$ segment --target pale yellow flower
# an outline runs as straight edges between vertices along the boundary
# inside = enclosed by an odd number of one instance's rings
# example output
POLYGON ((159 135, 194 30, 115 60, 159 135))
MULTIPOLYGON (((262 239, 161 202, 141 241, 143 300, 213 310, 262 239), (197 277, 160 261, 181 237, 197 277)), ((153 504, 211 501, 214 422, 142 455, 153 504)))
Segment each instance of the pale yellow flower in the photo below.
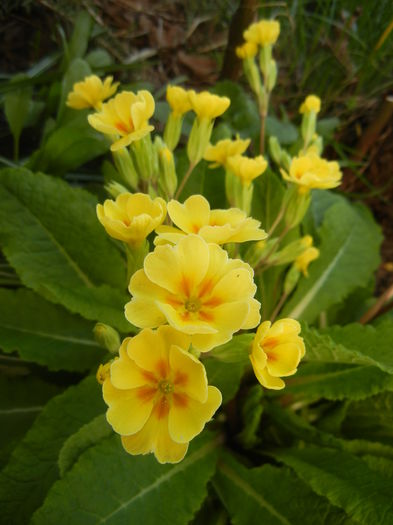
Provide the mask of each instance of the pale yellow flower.
POLYGON ((187 112, 191 110, 191 103, 189 97, 189 91, 186 90, 179 86, 171 86, 167 86, 166 97, 169 105, 172 111, 175 115, 180 116, 187 112))
POLYGON ((168 323, 176 329, 192 336, 192 345, 200 351, 207 351, 230 340, 235 332, 241 329, 253 328, 258 324, 260 317, 260 303, 253 298, 257 288, 253 281, 253 271, 251 267, 239 259, 229 259, 227 252, 216 244, 206 242, 202 237, 190 234, 183 237, 175 246, 167 245, 157 246, 153 252, 147 255, 144 262, 144 269, 138 271, 131 277, 129 289, 134 298, 125 306, 125 317, 134 325, 141 328, 155 327, 168 323))
POLYGON ((306 248, 304 252, 295 259, 294 264, 296 268, 300 271, 307 277, 308 275, 308 267, 310 263, 319 257, 320 252, 316 247, 311 246, 306 248))
POLYGON ((73 90, 68 94, 66 105, 71 108, 79 110, 79 109, 92 108, 99 110, 102 105, 102 101, 112 96, 116 91, 119 84, 118 82, 113 83, 113 77, 109 76, 105 78, 104 83, 97 75, 91 75, 86 77, 83 81, 75 83, 73 86, 73 90))
POLYGON ((243 35, 245 40, 252 43, 262 46, 274 44, 277 40, 280 32, 280 25, 278 21, 272 20, 261 20, 252 24, 246 29, 243 35))
POLYGON ((265 321, 259 326, 254 339, 250 359, 256 376, 261 385, 267 388, 274 389, 281 389, 285 387, 285 382, 280 378, 290 376, 296 373, 298 365, 305 352, 304 340, 299 335, 301 329, 300 325, 296 320, 290 319, 280 319, 272 325, 270 321, 265 321))
POLYGON ((120 93, 103 105, 100 112, 88 116, 89 123, 93 128, 102 133, 111 136, 114 141, 111 147, 111 151, 116 151, 127 146, 132 142, 141 139, 155 128, 149 124, 148 119, 154 114, 155 104, 153 96, 147 90, 141 90, 136 93, 125 91, 120 93))
POLYGON ((242 182, 245 186, 249 186, 254 179, 262 174, 266 170, 267 166, 267 162, 261 155, 257 157, 253 158, 245 157, 241 155, 235 155, 227 159, 227 166, 229 170, 233 172, 233 174, 240 178, 242 182))
POLYGON ((204 426, 212 417, 222 402, 221 392, 215 387, 208 385, 205 369, 201 362, 188 352, 190 338, 168 326, 164 326, 155 331, 145 329, 134 337, 125 339, 119 350, 120 357, 113 362, 110 369, 110 376, 105 379, 103 386, 103 397, 109 407, 106 416, 108 421, 116 432, 121 435, 122 443, 126 451, 133 455, 153 453, 160 463, 176 463, 182 460, 186 453, 190 441, 203 430, 204 426))
POLYGON ((214 163, 209 166, 211 169, 220 165, 225 166, 229 157, 237 155, 240 155, 245 152, 249 145, 252 139, 244 139, 244 140, 237 138, 236 140, 226 139, 220 140, 214 145, 209 145, 205 153, 203 158, 208 161, 214 163))
POLYGON ((312 111, 316 113, 320 112, 321 105, 321 101, 319 97, 315 95, 309 95, 301 105, 299 111, 301 113, 309 113, 312 111))
POLYGON ((305 193, 311 189, 315 188, 324 189, 328 189, 336 187, 340 185, 342 176, 339 165, 336 161, 327 161, 312 152, 303 156, 293 158, 290 165, 289 174, 283 170, 280 170, 284 178, 288 181, 299 185, 299 191, 305 193))
POLYGON ((236 54, 238 58, 243 59, 252 58, 256 56, 258 49, 256 43, 250 42, 245 42, 243 45, 236 47, 236 54))
POLYGON ((230 99, 224 96, 219 96, 205 91, 197 93, 192 89, 189 93, 189 99, 193 110, 199 119, 206 118, 210 120, 214 119, 223 114, 228 108, 230 104, 230 99))
POLYGON ((132 193, 122 193, 117 196, 116 201, 109 199, 105 200, 104 205, 98 204, 96 209, 98 218, 108 234, 114 238, 123 241, 132 245, 138 245, 158 226, 164 221, 166 214, 166 203, 162 198, 158 197, 152 200, 149 195, 142 193, 130 194, 132 193))
POLYGON ((171 200, 167 206, 168 213, 172 221, 180 230, 176 228, 165 226, 158 227, 156 230, 159 236, 156 244, 162 244, 162 239, 175 244, 186 234, 194 233, 200 235, 205 241, 220 244, 231 242, 244 242, 264 239, 268 236, 260 227, 260 222, 247 216, 245 212, 236 208, 221 210, 211 210, 209 203, 206 198, 201 195, 193 195, 186 200, 183 204, 175 200, 171 200))

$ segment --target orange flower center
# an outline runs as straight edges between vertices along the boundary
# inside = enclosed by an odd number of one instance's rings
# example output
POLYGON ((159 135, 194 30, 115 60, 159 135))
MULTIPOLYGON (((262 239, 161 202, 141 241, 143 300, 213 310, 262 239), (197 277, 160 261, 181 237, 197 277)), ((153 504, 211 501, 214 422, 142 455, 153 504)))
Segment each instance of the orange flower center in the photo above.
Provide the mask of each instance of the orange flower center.
POLYGON ((188 298, 185 303, 185 307, 188 312, 197 312, 200 310, 201 306, 201 302, 199 298, 188 298))
POLYGON ((166 379, 162 379, 164 380, 159 381, 158 385, 158 389, 165 395, 172 393, 174 389, 174 385, 166 379))
POLYGON ((134 125, 132 120, 130 116, 129 120, 128 127, 124 122, 120 121, 115 124, 116 129, 123 135, 126 135, 133 132, 134 130, 134 125))

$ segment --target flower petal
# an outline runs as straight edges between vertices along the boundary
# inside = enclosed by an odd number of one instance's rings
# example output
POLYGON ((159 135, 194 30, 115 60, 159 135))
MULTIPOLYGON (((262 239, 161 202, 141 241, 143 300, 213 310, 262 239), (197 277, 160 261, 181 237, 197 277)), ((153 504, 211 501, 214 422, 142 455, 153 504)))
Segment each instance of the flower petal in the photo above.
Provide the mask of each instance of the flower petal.
POLYGON ((301 358, 301 350, 300 345, 297 345, 296 342, 287 342, 289 343, 279 344, 268 350, 264 350, 268 358, 266 366, 270 374, 275 377, 294 375, 301 358))
POLYGON ((153 328, 165 323, 166 319, 165 315, 160 310, 157 306, 155 301, 154 301, 142 296, 143 297, 135 297, 125 305, 125 317, 130 323, 140 328, 153 328))
POLYGON ((255 372, 256 377, 262 386, 266 388, 278 390, 282 389, 286 386, 284 382, 281 378, 271 376, 266 368, 262 369, 254 365, 253 355, 250 355, 250 359, 253 366, 254 374, 255 372))
POLYGON ((221 392, 215 386, 208 386, 208 397, 206 403, 201 403, 190 398, 184 395, 177 396, 173 395, 173 402, 168 415, 168 426, 169 434, 173 440, 179 443, 187 443, 202 431, 205 425, 212 417, 221 404, 222 400, 221 392))
POLYGON ((204 403, 207 401, 208 392, 206 371, 202 363, 191 354, 172 344, 169 354, 169 360, 173 378, 174 389, 176 393, 180 392, 197 401, 204 403))
POLYGON ((176 226, 187 233, 198 233, 200 228, 208 224, 210 215, 210 205, 206 198, 201 195, 194 195, 190 197, 182 204, 172 199, 168 204, 168 213, 176 226))
POLYGON ((120 357, 113 362, 110 369, 110 377, 113 386, 118 389, 132 389, 143 386, 150 382, 148 377, 144 372, 128 355, 127 348, 131 342, 131 338, 126 338, 123 342, 119 350, 120 357))
POLYGON ((149 387, 143 387, 127 390, 121 390, 114 387, 109 379, 104 381, 103 390, 103 396, 105 401, 109 407, 106 414, 107 420, 116 432, 122 435, 128 435, 136 433, 143 427, 150 415, 153 408, 153 402, 156 391, 149 387))

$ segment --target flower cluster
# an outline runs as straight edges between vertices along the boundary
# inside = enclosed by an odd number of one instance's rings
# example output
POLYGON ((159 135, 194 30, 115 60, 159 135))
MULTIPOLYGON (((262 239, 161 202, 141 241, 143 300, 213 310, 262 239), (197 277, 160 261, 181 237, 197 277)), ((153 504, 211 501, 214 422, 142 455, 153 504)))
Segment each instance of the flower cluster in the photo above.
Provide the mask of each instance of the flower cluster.
MULTIPOLYGON (((255 157, 245 156, 252 139, 223 133, 215 145, 210 142, 215 121, 231 106, 229 98, 204 91, 199 93, 176 86, 167 86, 166 97, 170 111, 162 136, 151 137, 155 100, 149 91, 123 91, 114 96, 117 85, 110 76, 103 81, 93 75, 75 84, 66 104, 76 109, 90 108, 96 110, 87 117, 91 127, 109 138, 114 165, 113 178, 106 187, 113 198, 97 205, 98 220, 113 239, 120 241, 127 261, 128 287, 131 297, 123 309, 134 337, 127 337, 121 342, 117 332, 101 323, 95 329, 96 340, 111 352, 110 360, 99 368, 97 375, 107 407, 107 421, 120 436, 125 450, 132 454, 153 453, 160 463, 180 461, 186 454, 189 442, 204 429, 221 405, 222 395, 217 387, 209 384, 204 361, 220 355, 222 345, 230 342, 240 331, 257 330, 247 356, 257 378, 264 388, 280 390, 285 386, 284 378, 294 375, 306 351, 297 320, 283 318, 276 320, 287 298, 294 292, 299 280, 309 277, 308 266, 320 256, 311 236, 299 233, 314 189, 334 188, 340 184, 341 172, 338 163, 322 159, 323 142, 316 132, 317 116, 321 109, 321 100, 315 95, 308 95, 298 110, 301 114, 300 139, 287 152, 275 137, 269 137, 270 159, 277 165, 286 186, 281 206, 276 209, 267 234, 251 212, 261 208, 258 191, 270 185, 268 180, 259 185, 269 165, 263 155, 265 144, 265 122, 269 107, 269 96, 276 83, 277 67, 271 52, 281 30, 276 20, 261 20, 244 31, 244 44, 237 49, 249 84, 256 97, 261 121, 259 150, 252 144, 255 157), (208 198, 194 193, 182 202, 180 197, 195 167, 201 162, 225 172, 225 192, 228 208, 212 209, 208 198), (179 158, 175 150, 182 141, 183 115, 193 112, 191 130, 184 144, 184 157, 189 166, 178 178, 179 158), (261 311, 261 290, 273 289, 277 300, 270 309, 261 311), (276 282, 272 287, 265 270, 277 266, 276 282), (291 230, 293 234, 289 242, 286 236, 291 230)), ((221 177, 210 170, 206 170, 206 177, 221 177)), ((266 196, 262 202, 270 207, 270 197, 266 196)))

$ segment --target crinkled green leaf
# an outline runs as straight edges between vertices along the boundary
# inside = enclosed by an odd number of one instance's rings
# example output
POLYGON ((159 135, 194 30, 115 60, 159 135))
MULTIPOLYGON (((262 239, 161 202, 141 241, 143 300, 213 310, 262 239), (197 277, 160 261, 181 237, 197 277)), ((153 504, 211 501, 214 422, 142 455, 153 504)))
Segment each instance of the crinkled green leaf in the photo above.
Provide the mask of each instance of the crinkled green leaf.
POLYGON ((386 478, 370 468, 364 461, 347 452, 308 444, 305 448, 297 449, 284 449, 276 451, 273 455, 277 459, 293 469, 300 478, 318 494, 325 497, 334 505, 343 509, 352 520, 364 525, 390 525, 393 521, 393 488, 391 483, 387 483, 386 478))
POLYGON ((250 469, 246 468, 226 453, 219 462, 217 472, 213 482, 223 504, 227 509, 233 525, 257 525, 261 524, 276 525, 331 525, 350 525, 351 522, 342 511, 330 505, 327 500, 312 492, 306 484, 301 481, 287 469, 274 467, 269 465, 250 469))
POLYGON ((325 398, 331 400, 341 400, 345 399, 360 400, 386 390, 393 390, 393 376, 373 366, 366 366, 350 365, 331 363, 320 363, 319 362, 302 364, 294 377, 288 378, 287 382, 286 392, 314 399, 325 398))
POLYGON ((341 301, 359 286, 364 286, 378 266, 380 258, 379 249, 382 237, 378 226, 369 214, 345 201, 333 205, 327 209, 320 232, 321 243, 318 247, 320 251, 320 257, 310 265, 308 278, 302 278, 298 287, 282 312, 282 316, 305 320, 312 323, 322 311, 341 301))
POLYGON ((124 451, 118 437, 114 435, 102 441, 82 454, 76 464, 61 480, 54 484, 43 505, 35 514, 32 520, 32 525, 60 525, 64 524, 83 525, 103 524, 116 525, 131 523, 149 525, 183 525, 189 522, 202 503, 207 493, 206 484, 215 472, 217 440, 210 434, 206 432, 191 443, 190 448, 184 460, 174 465, 160 465, 153 456, 131 456, 124 451))
POLYGON ((4 352, 12 352, 16 350, 23 359, 47 366, 51 370, 61 370, 80 371, 87 370, 98 362, 104 356, 104 351, 93 338, 94 323, 87 321, 79 316, 70 313, 62 307, 49 302, 33 292, 22 288, 18 290, 0 289, 0 345, 4 352))
POLYGON ((211 350, 209 355, 220 361, 228 363, 237 363, 239 362, 248 363, 248 356, 251 349, 251 345, 255 334, 251 333, 244 334, 235 336, 228 342, 211 350))
POLYGON ((89 377, 78 385, 69 388, 65 392, 51 400, 42 411, 26 435, 13 451, 10 461, 0 474, 0 504, 2 521, 8 525, 25 525, 31 515, 42 503, 49 488, 59 476, 59 471, 57 462, 59 453, 65 440, 87 422, 105 410, 99 386, 94 377, 89 377))
POLYGON ((24 284, 53 302, 61 304, 72 312, 80 314, 89 320, 99 320, 115 327, 122 331, 127 331, 130 325, 125 321, 123 309, 128 297, 125 293, 125 262, 120 253, 108 237, 96 218, 94 197, 83 190, 72 188, 62 181, 42 174, 34 174, 24 169, 5 169, 0 172, 0 243, 4 253, 24 284))
POLYGON ((60 387, 41 379, 27 375, 20 374, 10 377, 4 375, 0 375, 0 428, 4 429, 0 434, 0 468, 3 467, 13 449, 29 428, 35 419, 41 412, 49 399, 61 391, 60 387))
POLYGON ((101 414, 84 425, 67 439, 60 450, 58 462, 60 474, 61 477, 64 477, 65 473, 69 471, 78 459, 80 455, 103 439, 111 435, 114 432, 108 423, 104 414, 101 414))

